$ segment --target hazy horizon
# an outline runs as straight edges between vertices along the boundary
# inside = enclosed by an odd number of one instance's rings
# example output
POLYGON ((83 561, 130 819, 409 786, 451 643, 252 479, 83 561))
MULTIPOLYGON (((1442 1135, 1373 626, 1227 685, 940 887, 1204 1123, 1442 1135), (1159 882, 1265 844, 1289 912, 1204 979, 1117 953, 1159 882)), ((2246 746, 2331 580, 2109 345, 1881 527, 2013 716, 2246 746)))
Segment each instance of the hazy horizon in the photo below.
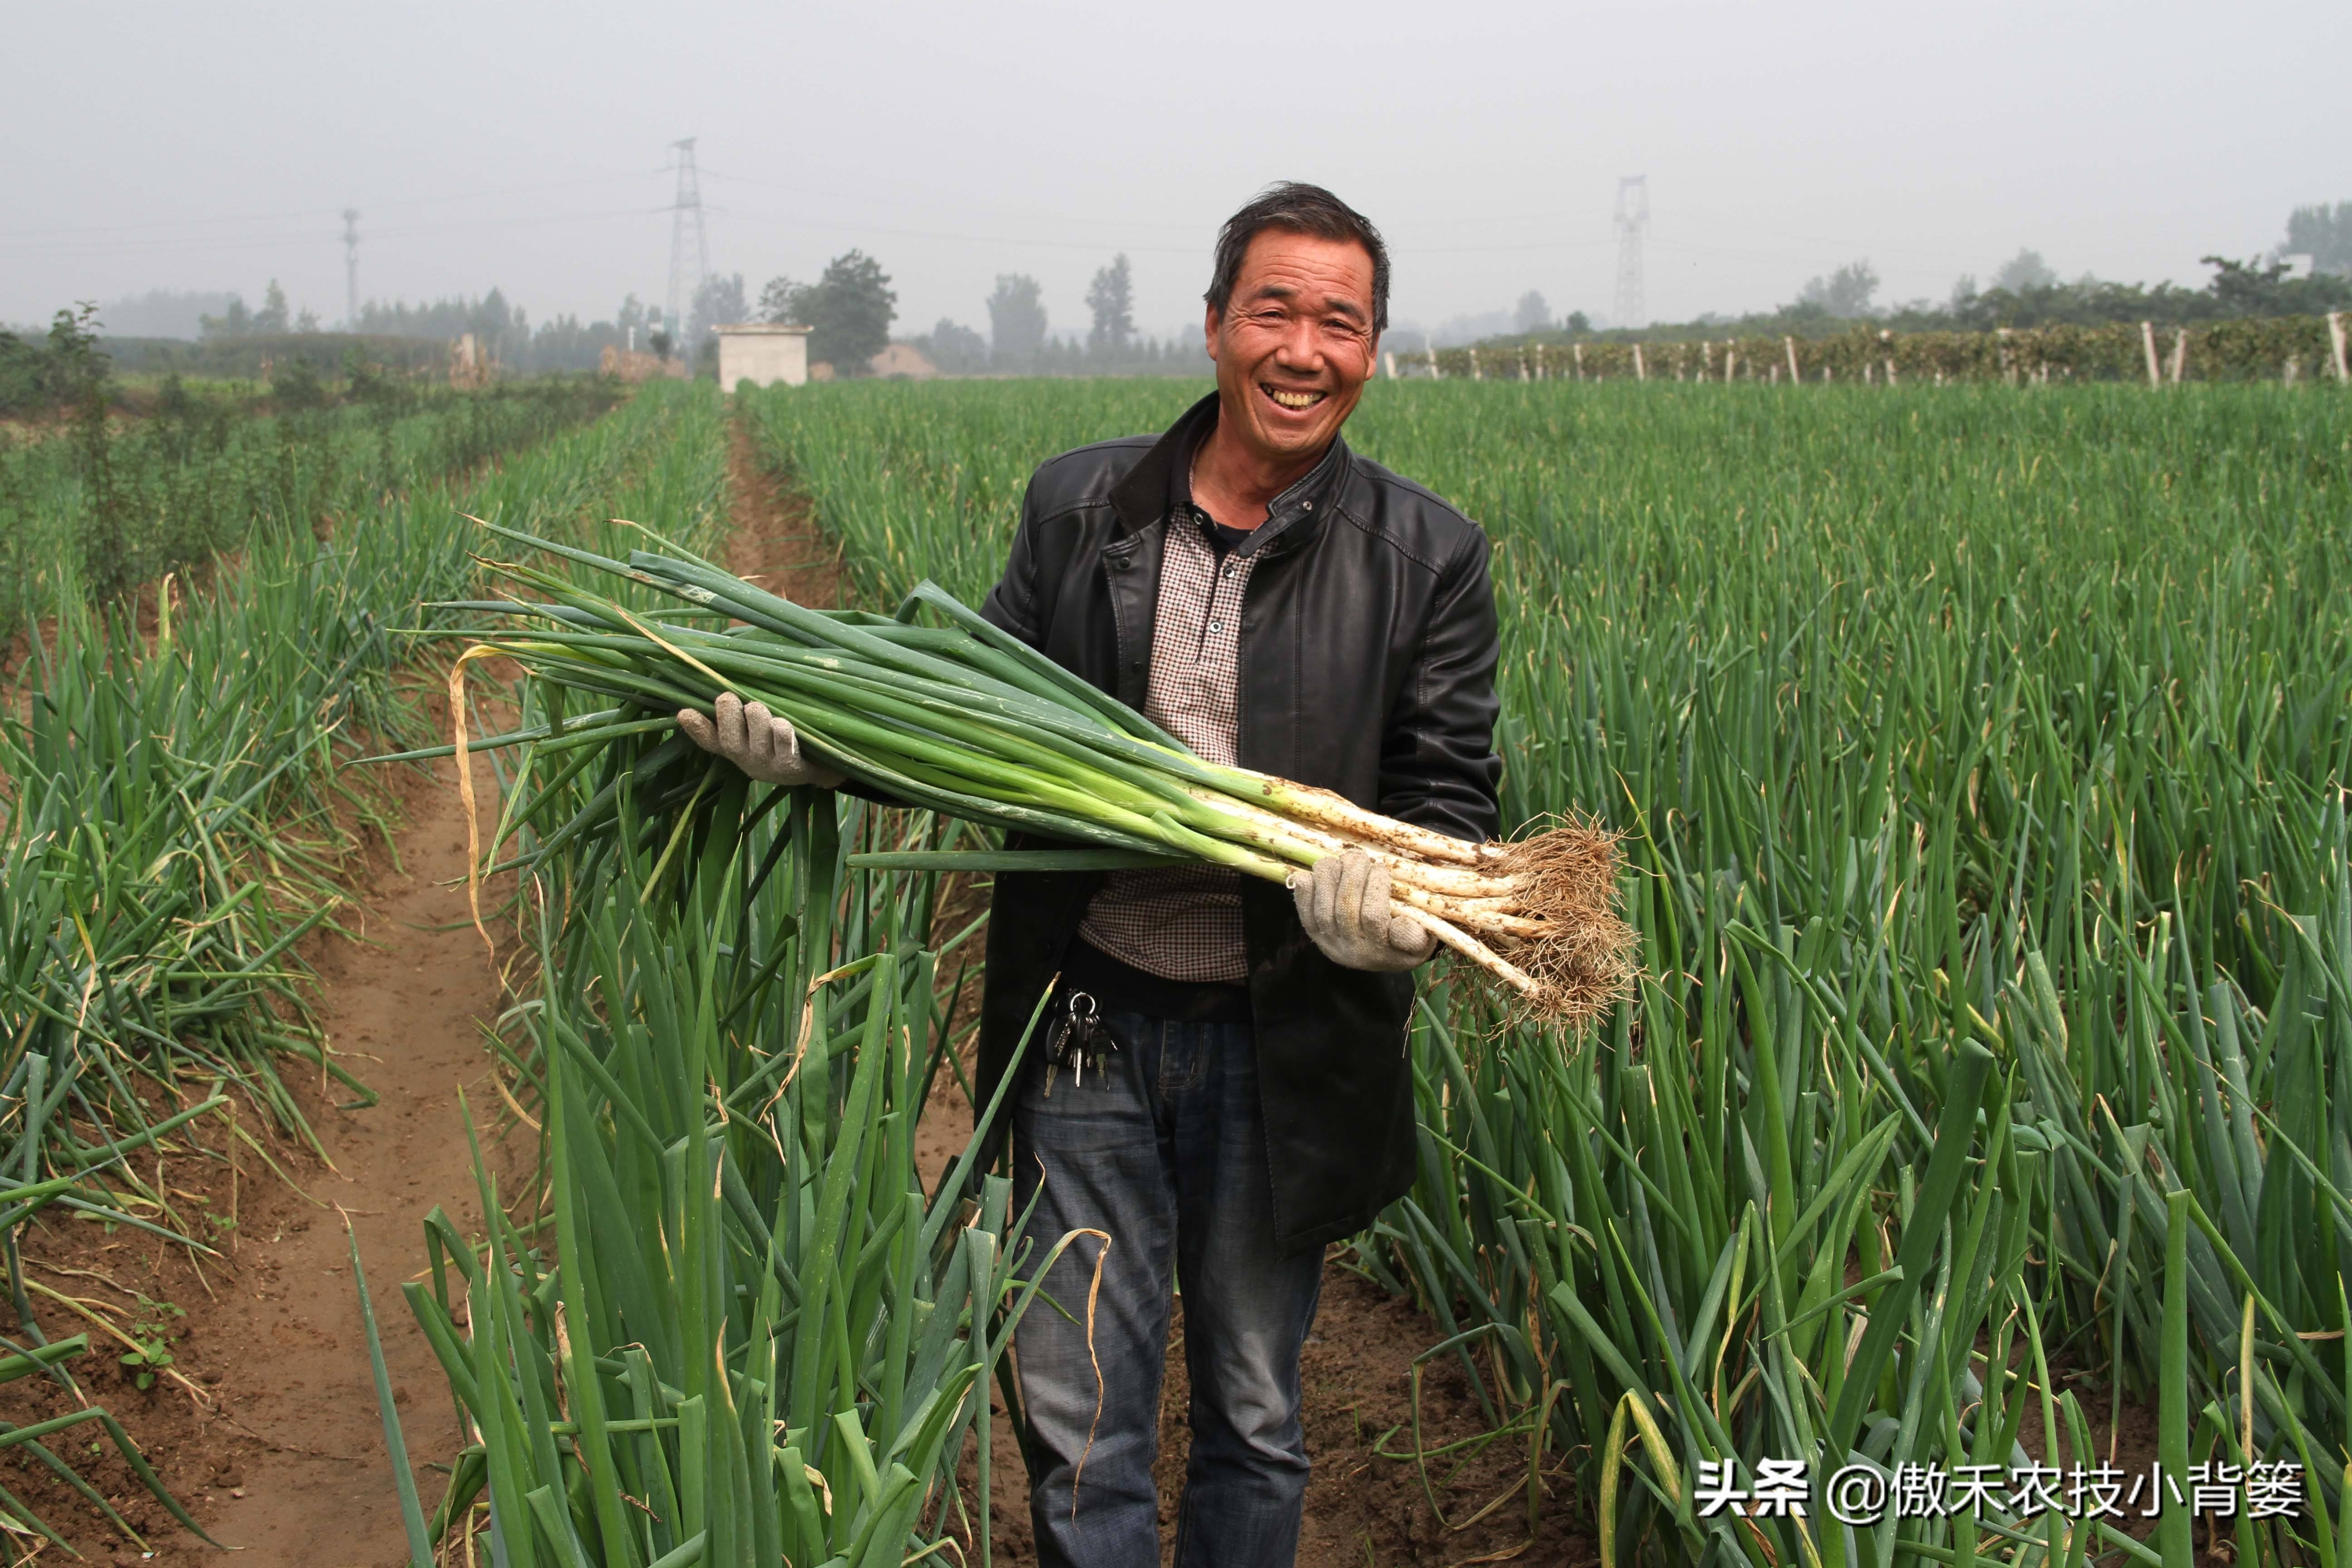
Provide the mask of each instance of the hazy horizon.
POLYGON ((2224 37, 2210 7, 1994 5, 1939 16, 1831 3, 1763 10, 1705 3, 1580 16, 1542 6, 1360 7, 1280 16, 1227 5, 1168 18, 1037 3, 1006 9, 802 7, 789 17, 739 5, 540 9, 495 1, 347 16, 265 5, 28 9, 13 18, 20 63, 0 121, 21 155, 0 220, 0 321, 41 321, 62 304, 167 289, 231 289, 256 305, 271 277, 329 326, 345 314, 341 208, 360 209, 362 300, 416 300, 501 289, 533 317, 609 318, 625 292, 661 304, 670 272, 670 142, 697 137, 713 273, 813 279, 832 255, 860 247, 893 276, 901 337, 947 317, 987 332, 986 296, 1000 272, 1038 277, 1056 333, 1084 332, 1087 279, 1117 251, 1131 258, 1139 330, 1193 333, 1215 225, 1259 185, 1286 176, 1325 183, 1382 226, 1395 251, 1394 317, 1432 326, 1541 290, 1553 312, 1611 313, 1616 258, 1610 210, 1620 174, 1647 174, 1653 211, 1646 292, 1653 320, 1770 308, 1816 275, 1866 256, 1882 274, 1881 301, 1937 298, 2031 246, 2063 275, 2201 283, 2204 253, 2252 256, 2279 243, 2291 207, 2352 196, 2325 65, 2352 46, 2352 6, 2273 3, 2235 8, 2224 37), (2281 61, 2314 61, 2301 89, 2281 61))

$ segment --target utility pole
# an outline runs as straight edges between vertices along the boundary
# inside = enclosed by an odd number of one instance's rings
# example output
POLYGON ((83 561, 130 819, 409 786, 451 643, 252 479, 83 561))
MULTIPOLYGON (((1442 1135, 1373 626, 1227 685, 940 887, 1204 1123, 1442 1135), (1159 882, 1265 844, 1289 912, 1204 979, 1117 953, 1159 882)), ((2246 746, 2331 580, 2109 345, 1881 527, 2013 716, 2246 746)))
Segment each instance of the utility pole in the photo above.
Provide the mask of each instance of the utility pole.
POLYGON ((686 138, 670 144, 677 154, 677 184, 673 207, 673 241, 666 328, 681 356, 690 361, 694 347, 685 342, 685 316, 708 278, 707 241, 695 155, 696 138, 686 138), (689 214, 693 256, 691 288, 688 279, 688 257, 689 214))
POLYGON ((1619 240, 1613 326, 1634 329, 1647 324, 1643 271, 1643 242, 1650 214, 1645 175, 1620 177, 1614 216, 1619 240))
POLYGON ((357 280, 357 249, 359 239, 355 224, 359 216, 357 209, 346 208, 342 212, 345 226, 343 240, 346 250, 347 296, 346 331, 358 331, 359 316, 357 280))

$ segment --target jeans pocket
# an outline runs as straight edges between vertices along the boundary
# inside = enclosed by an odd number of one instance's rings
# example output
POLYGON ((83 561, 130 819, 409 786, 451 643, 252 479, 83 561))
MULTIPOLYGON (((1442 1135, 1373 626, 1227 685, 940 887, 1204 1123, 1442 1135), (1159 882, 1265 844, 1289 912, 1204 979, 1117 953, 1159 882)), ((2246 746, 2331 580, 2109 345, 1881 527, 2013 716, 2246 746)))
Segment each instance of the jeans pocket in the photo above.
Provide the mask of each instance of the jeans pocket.
POLYGON ((1191 1091, 1202 1084, 1207 1069, 1209 1053, 1202 1047, 1196 1026, 1171 1026, 1160 1058, 1158 1085, 1162 1096, 1174 1096, 1191 1091))
POLYGON ((1068 1067, 1039 1062, 1026 1071, 1015 1100, 1016 1131, 1042 1151, 1069 1153, 1100 1152, 1157 1142, 1153 1119, 1136 1085, 1135 1065, 1114 1058, 1107 1068, 1080 1075, 1068 1067))

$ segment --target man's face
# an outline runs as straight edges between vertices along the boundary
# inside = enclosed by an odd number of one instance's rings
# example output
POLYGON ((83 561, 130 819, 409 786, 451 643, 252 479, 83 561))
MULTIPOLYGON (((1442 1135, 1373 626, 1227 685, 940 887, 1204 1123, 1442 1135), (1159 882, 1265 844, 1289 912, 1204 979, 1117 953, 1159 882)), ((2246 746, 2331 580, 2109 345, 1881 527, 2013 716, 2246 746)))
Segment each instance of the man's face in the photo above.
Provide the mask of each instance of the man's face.
POLYGON ((1259 232, 1249 244, 1232 297, 1222 314, 1212 307, 1206 317, 1207 351, 1216 364, 1222 410, 1233 432, 1260 458, 1278 463, 1311 455, 1328 446, 1356 405, 1376 364, 1372 258, 1361 246, 1273 228, 1259 232))

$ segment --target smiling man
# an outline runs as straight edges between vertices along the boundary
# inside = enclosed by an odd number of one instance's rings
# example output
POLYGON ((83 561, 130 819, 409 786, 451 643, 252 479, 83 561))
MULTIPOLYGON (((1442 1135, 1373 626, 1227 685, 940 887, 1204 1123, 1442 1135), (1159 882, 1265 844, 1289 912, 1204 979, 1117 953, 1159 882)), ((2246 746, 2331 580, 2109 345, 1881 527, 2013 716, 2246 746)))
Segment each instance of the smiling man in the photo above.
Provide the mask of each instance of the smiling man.
MULTIPOLYGON (((1045 1024, 1007 1095, 1015 1194, 1035 1251, 1077 1231, 1015 1335, 1039 1561, 1048 1568, 1151 1568, 1160 1561, 1154 1465, 1171 1292, 1181 1289, 1192 1433, 1176 1551, 1183 1568, 1254 1568, 1293 1562, 1308 1468, 1299 1417, 1299 1356, 1317 1308, 1325 1245, 1361 1230, 1412 1182, 1416 1132, 1405 1036, 1426 935, 1390 913, 1388 875, 1358 854, 1327 859, 1285 890, 1220 869, 1006 874, 996 879, 988 938, 978 1087, 986 1104, 1043 1000, 1045 1024)), ((1485 535, 1433 494, 1352 453, 1339 435, 1373 372, 1390 291, 1387 251, 1371 224, 1324 189, 1288 183, 1270 188, 1227 221, 1217 242, 1204 326, 1218 386, 1165 433, 1076 448, 1038 468, 988 619, 1149 716, 1206 757, 1323 786, 1388 815, 1473 840, 1496 830, 1496 626, 1485 535)), ((723 698, 718 724, 682 714, 696 738, 775 783, 834 783, 800 755, 789 725, 723 698)))

